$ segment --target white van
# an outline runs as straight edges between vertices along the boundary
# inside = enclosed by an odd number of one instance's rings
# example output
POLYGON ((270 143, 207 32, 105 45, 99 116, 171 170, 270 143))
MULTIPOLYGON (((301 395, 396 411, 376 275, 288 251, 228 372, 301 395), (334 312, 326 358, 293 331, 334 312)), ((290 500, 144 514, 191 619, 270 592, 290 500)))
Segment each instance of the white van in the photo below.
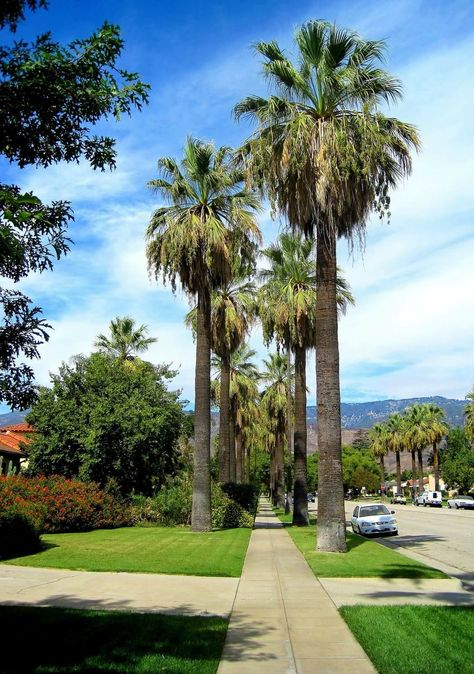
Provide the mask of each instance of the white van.
POLYGON ((420 505, 434 507, 442 507, 442 495, 440 491, 425 491, 417 496, 415 501, 415 505, 420 506, 420 505))

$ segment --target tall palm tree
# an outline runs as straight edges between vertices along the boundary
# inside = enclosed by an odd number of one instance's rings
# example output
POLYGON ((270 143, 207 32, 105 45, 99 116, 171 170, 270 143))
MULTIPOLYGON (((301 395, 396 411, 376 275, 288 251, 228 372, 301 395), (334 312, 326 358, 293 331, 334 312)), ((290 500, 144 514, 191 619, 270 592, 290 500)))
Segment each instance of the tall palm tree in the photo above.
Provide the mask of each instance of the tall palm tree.
POLYGON ((284 488, 284 443, 288 421, 287 416, 287 360, 282 354, 271 354, 268 359, 264 360, 265 369, 261 376, 262 381, 266 382, 267 386, 262 393, 261 404, 265 412, 269 430, 273 440, 272 463, 273 498, 274 504, 281 508, 285 507, 284 488))
POLYGON ((414 127, 383 115, 379 110, 379 104, 398 100, 402 94, 400 82, 378 66, 385 52, 384 42, 364 40, 355 33, 322 21, 309 21, 296 31, 297 63, 293 64, 275 41, 257 43, 256 50, 264 57, 264 73, 275 93, 268 98, 250 96, 239 103, 234 110, 237 117, 247 116, 257 123, 257 130, 239 151, 251 181, 267 194, 274 207, 285 215, 291 226, 315 237, 317 244, 316 366, 318 417, 319 474, 320 478, 318 514, 318 549, 325 551, 346 551, 341 453, 340 392, 336 284, 337 269, 336 242, 338 237, 345 237, 351 243, 364 237, 366 222, 374 208, 382 215, 389 210, 388 190, 411 171, 410 149, 418 147, 419 141, 414 127))
POLYGON ((99 350, 110 354, 122 360, 133 360, 137 354, 145 352, 151 344, 157 342, 157 338, 147 337, 148 328, 145 324, 136 327, 134 318, 126 316, 124 317, 117 317, 111 321, 109 325, 110 335, 99 334, 94 344, 99 350))
MULTIPOLYGON (((385 457, 389 451, 389 437, 387 425, 386 423, 378 423, 373 425, 369 431, 369 436, 370 448, 373 454, 379 459, 381 490, 383 494, 385 487, 385 457)), ((319 497, 319 486, 318 488, 318 499, 319 497)))
POLYGON ((448 432, 448 426, 445 413, 440 407, 432 403, 427 403, 423 405, 424 411, 424 425, 427 442, 432 444, 433 452, 433 466, 435 490, 439 491, 439 444, 442 439, 448 432))
POLYGON ((405 446, 406 422, 405 418, 401 415, 397 413, 393 413, 389 417, 386 424, 388 436, 388 443, 390 450, 396 454, 396 470, 397 492, 401 494, 401 467, 400 452, 404 450, 405 446))
MULTIPOLYGON (((294 462, 294 494, 293 525, 304 525, 308 523, 306 466, 307 456, 306 397, 306 359, 307 351, 315 347, 316 277, 313 241, 295 235, 283 234, 274 245, 262 252, 270 264, 270 269, 262 271, 260 275, 263 283, 259 291, 259 313, 262 323, 264 339, 268 344, 273 338, 295 352, 295 395, 294 462)), ((339 274, 337 279, 338 305, 341 312, 345 312, 348 303, 355 303, 345 280, 339 274)))
POLYGON ((220 447, 219 456, 219 481, 227 482, 231 479, 230 410, 231 356, 243 343, 255 314, 255 287, 253 283, 245 281, 242 275, 237 275, 233 281, 222 288, 215 290, 211 297, 211 343, 212 349, 220 358, 221 364, 220 381, 221 379, 219 407, 220 411, 219 438, 220 447))
POLYGON ((178 280, 185 293, 197 300, 195 394, 195 438, 192 525, 193 530, 202 531, 211 529, 210 488, 210 389, 211 291, 230 282, 233 261, 238 254, 245 261, 254 255, 254 241, 259 241, 260 233, 254 217, 260 205, 255 195, 243 187, 243 172, 232 165, 232 154, 227 147, 216 148, 211 144, 189 137, 184 148, 184 156, 180 163, 167 156, 158 161, 159 177, 149 182, 149 186, 170 204, 160 207, 154 212, 147 229, 147 255, 149 268, 156 278, 161 276, 175 290, 178 280))
POLYGON ((466 395, 467 404, 464 409, 465 423, 465 430, 468 436, 474 441, 474 389, 466 395))
POLYGON ((424 477, 423 456, 422 451, 429 443, 429 439, 427 436, 425 425, 425 412, 423 404, 415 404, 405 410, 404 414, 406 421, 406 441, 412 455, 412 467, 413 487, 415 492, 416 468, 416 457, 418 460, 418 491, 423 493, 424 487, 423 483, 424 477))

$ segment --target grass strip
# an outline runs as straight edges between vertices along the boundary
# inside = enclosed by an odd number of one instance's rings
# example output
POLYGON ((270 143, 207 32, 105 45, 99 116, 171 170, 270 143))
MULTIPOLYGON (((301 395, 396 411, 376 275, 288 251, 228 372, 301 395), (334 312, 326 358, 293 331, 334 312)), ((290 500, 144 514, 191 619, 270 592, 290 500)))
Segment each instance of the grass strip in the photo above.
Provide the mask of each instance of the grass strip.
POLYGON ((375 666, 379 674, 471 674, 473 670, 472 647, 472 636, 474 632, 474 611, 467 607, 425 606, 347 606, 340 609, 341 614, 375 666))
POLYGON ((316 551, 316 545, 317 527, 315 518, 311 518, 309 527, 295 527, 291 525, 292 515, 276 509, 276 514, 287 527, 287 531, 298 548, 302 553, 315 575, 321 577, 370 577, 393 578, 446 578, 446 574, 409 558, 391 549, 357 535, 347 532, 346 536, 348 552, 344 554, 325 553, 316 551))
POLYGON ((139 527, 108 530, 97 530, 83 533, 51 534, 42 536, 43 550, 35 554, 7 560, 12 564, 24 566, 58 568, 92 571, 113 571, 234 577, 240 576, 251 533, 251 529, 232 529, 200 533, 192 532, 189 528, 179 527, 139 527))
POLYGON ((227 628, 227 621, 219 618, 190 617, 52 608, 22 607, 2 607, 0 609, 0 621, 3 644, 0 668, 1 674, 99 673, 104 672, 122 674, 215 674, 221 655, 227 628))

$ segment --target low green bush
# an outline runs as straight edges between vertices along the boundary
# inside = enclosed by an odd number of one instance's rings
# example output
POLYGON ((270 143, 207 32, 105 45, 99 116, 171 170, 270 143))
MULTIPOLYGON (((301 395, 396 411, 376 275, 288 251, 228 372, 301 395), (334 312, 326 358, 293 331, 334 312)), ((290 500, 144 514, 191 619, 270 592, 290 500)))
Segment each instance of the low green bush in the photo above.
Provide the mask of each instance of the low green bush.
POLYGON ((258 503, 259 489, 255 485, 249 484, 241 484, 233 482, 222 483, 221 486, 222 490, 234 501, 240 505, 245 510, 255 515, 258 503))
MULTIPOLYGON (((191 521, 192 503, 192 480, 187 476, 175 480, 162 488, 155 497, 149 498, 138 496, 133 497, 131 509, 132 513, 132 524, 141 525, 153 524, 165 526, 189 525, 191 521)), ((237 502, 224 492, 220 485, 212 481, 211 491, 212 527, 218 529, 242 527, 253 527, 253 516, 237 502)))
POLYGON ((19 556, 35 552, 40 549, 40 539, 38 525, 35 521, 25 515, 19 514, 12 511, 0 513, 0 559, 5 559, 11 557, 19 556))

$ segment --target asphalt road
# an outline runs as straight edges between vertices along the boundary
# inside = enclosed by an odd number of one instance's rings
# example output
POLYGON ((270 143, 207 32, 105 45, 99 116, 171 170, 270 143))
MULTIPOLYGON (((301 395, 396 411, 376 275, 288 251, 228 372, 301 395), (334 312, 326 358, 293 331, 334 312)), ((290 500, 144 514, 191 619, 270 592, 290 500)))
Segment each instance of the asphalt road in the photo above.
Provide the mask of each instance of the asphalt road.
MULTIPOLYGON (((445 508, 418 507, 411 505, 391 505, 387 503, 388 507, 395 511, 400 535, 382 541, 391 547, 398 546, 404 551, 418 555, 428 564, 440 568, 467 581, 474 581, 474 510, 452 510, 445 508), (446 565, 449 569, 442 568, 446 565)), ((347 522, 349 523, 356 502, 345 502, 347 522)))

